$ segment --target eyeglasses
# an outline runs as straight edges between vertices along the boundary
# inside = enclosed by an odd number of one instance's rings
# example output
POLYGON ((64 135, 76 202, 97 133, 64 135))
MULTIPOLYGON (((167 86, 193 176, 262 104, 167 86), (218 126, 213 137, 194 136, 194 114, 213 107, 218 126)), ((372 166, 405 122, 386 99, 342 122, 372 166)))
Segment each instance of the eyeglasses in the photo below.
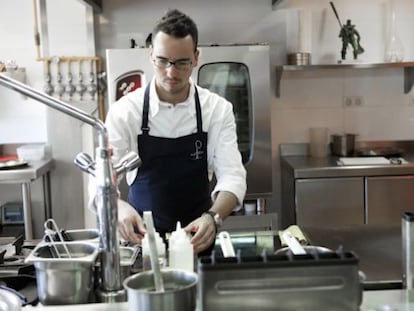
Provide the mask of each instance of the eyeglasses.
POLYGON ((156 57, 153 61, 154 65, 161 69, 165 69, 171 67, 173 64, 177 70, 189 70, 193 62, 191 59, 180 59, 173 61, 166 59, 167 58, 156 57))

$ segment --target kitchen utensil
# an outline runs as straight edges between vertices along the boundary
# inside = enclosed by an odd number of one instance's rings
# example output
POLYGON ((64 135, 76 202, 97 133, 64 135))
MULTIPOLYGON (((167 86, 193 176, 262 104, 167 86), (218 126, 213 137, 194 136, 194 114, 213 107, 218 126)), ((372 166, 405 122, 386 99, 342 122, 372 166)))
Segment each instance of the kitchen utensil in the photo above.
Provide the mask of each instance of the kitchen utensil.
POLYGON ((157 292, 164 292, 164 285, 162 277, 160 270, 158 259, 158 253, 156 245, 155 236, 155 231, 153 223, 152 212, 150 211, 145 211, 143 215, 146 226, 148 237, 151 264, 154 278, 155 288, 157 292))
MULTIPOLYGON (((334 252, 330 249, 325 247, 320 246, 308 245, 304 245, 306 246, 301 246, 304 250, 306 254, 312 254, 317 253, 315 254, 330 253, 334 252)), ((275 255, 285 254, 289 251, 291 251, 291 248, 289 247, 284 247, 275 251, 275 255)))
POLYGON ((2 288, 7 290, 14 291, 20 298, 23 305, 29 304, 33 305, 37 304, 38 300, 36 285, 36 280, 35 276, 29 275, 24 275, 20 275, 8 276, 0 277, 0 283, 2 288))
POLYGON ((167 311, 195 311, 197 300, 197 293, 198 275, 193 272, 182 270, 166 268, 161 271, 165 286, 165 291, 161 292, 154 290, 154 277, 152 271, 148 271, 142 272, 132 275, 125 280, 123 284, 127 291, 129 311, 137 311, 135 310, 146 311, 160 310, 167 311))
POLYGON ((298 66, 303 65, 310 65, 311 61, 311 54, 309 53, 301 52, 297 52, 295 53, 289 53, 287 56, 287 61, 288 65, 294 65, 298 66))
POLYGON ((21 310, 22 303, 19 297, 13 293, 9 291, 4 289, 0 289, 0 311, 17 311, 21 310))
POLYGON ((78 85, 76 85, 76 91, 79 95, 81 102, 83 98, 83 96, 86 90, 86 86, 83 83, 82 63, 82 62, 80 59, 78 62, 78 85))
POLYGON ((366 156, 371 157, 376 156, 380 156, 388 158, 394 157, 397 158, 402 157, 404 153, 404 149, 400 148, 392 147, 375 147, 371 148, 361 148, 355 151, 356 156, 360 157, 364 157, 366 156))
POLYGON ((47 219, 44 224, 45 234, 46 235, 47 235, 49 239, 49 243, 51 244, 55 251, 58 258, 62 258, 62 256, 59 251, 55 244, 54 235, 57 234, 64 250, 66 253, 67 258, 71 258, 71 255, 59 228, 56 223, 53 219, 47 219), (52 226, 52 231, 49 227, 49 224, 53 225, 52 226))
POLYGON ((65 87, 65 93, 68 95, 69 101, 72 100, 72 96, 76 90, 75 86, 73 84, 73 77, 71 69, 71 65, 72 63, 69 59, 67 62, 68 69, 67 76, 67 84, 65 87))
POLYGON ((45 83, 44 88, 44 92, 49 95, 52 95, 54 91, 53 85, 51 83, 50 63, 50 61, 49 60, 45 60, 44 62, 45 70, 45 79, 44 77, 45 83))
POLYGON ((315 127, 309 129, 310 140, 309 153, 311 157, 315 157, 320 158, 326 157, 328 154, 328 148, 329 140, 328 135, 329 129, 325 127, 315 127))
POLYGON ((295 256, 296 255, 302 255, 306 254, 306 251, 305 250, 299 242, 289 231, 285 230, 282 234, 285 241, 289 248, 295 256))
POLYGON ((355 150, 355 146, 356 134, 347 133, 345 134, 335 134, 331 135, 332 141, 331 147, 332 149, 332 154, 336 156, 351 156, 354 154, 355 150))
POLYGON ((25 167, 28 165, 28 162, 23 160, 8 160, 4 161, 0 161, 0 170, 15 169, 25 167))
POLYGON ((96 78, 94 72, 94 65, 95 61, 94 60, 90 60, 90 68, 89 79, 89 83, 87 87, 87 91, 91 97, 92 100, 94 100, 97 89, 96 78))
POLYGON ((44 305, 60 305, 85 303, 89 302, 94 283, 94 271, 95 263, 99 253, 99 248, 96 244, 84 242, 72 242, 68 243, 56 242, 54 244, 59 254, 64 254, 64 245, 67 246, 72 257, 70 258, 65 257, 59 258, 54 257, 55 249, 50 245, 41 241, 32 251, 24 262, 34 264, 36 271, 37 292, 40 302, 44 305))
POLYGON ((224 257, 236 257, 235 252, 229 233, 226 231, 222 231, 218 235, 222 251, 224 257))
POLYGON ((52 61, 56 66, 57 70, 56 79, 56 84, 54 90, 55 94, 57 94, 59 98, 61 98, 65 91, 65 88, 62 82, 61 65, 61 61, 59 57, 58 56, 54 56, 52 59, 52 61))

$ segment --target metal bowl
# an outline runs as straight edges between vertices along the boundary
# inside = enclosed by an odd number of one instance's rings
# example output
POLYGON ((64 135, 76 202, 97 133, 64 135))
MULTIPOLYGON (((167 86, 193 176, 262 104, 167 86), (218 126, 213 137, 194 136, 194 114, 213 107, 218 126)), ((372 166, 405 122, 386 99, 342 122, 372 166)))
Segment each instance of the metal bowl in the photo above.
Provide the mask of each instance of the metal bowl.
POLYGON ((20 298, 15 294, 5 289, 0 289, 0 311, 17 311, 21 310, 22 303, 20 298))
POLYGON ((165 292, 158 292, 155 290, 154 277, 152 271, 147 271, 135 274, 124 280, 123 285, 127 291, 129 311, 134 311, 138 310, 143 311, 161 310, 166 311, 170 311, 195 310, 196 304, 198 277, 197 273, 174 269, 164 269, 160 271, 164 282, 165 292))

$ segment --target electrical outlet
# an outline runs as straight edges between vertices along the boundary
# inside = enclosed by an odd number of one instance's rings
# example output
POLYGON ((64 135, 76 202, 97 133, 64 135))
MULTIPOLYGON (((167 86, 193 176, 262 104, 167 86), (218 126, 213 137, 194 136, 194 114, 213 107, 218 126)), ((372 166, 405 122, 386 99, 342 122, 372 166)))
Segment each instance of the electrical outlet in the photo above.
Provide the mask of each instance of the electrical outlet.
POLYGON ((343 105, 345 108, 353 106, 352 105, 352 101, 351 97, 347 96, 344 96, 343 99, 343 105))
POLYGON ((360 107, 364 105, 364 100, 363 96, 344 96, 343 99, 343 106, 346 108, 356 107, 360 107))
POLYGON ((353 98, 354 106, 356 107, 360 107, 364 105, 364 100, 362 96, 354 96, 353 98))

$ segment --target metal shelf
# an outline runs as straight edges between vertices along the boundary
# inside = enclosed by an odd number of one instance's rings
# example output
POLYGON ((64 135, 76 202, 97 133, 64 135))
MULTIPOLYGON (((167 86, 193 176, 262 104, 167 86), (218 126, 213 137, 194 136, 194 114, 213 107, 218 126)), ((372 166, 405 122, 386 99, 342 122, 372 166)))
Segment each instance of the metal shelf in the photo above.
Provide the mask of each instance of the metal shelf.
POLYGON ((397 63, 366 63, 344 64, 330 64, 308 65, 288 65, 276 66, 276 97, 280 98, 280 82, 284 71, 309 71, 313 70, 350 69, 354 70, 357 69, 368 69, 391 68, 404 68, 404 93, 408 93, 411 89, 414 84, 414 62, 399 62, 397 63))

